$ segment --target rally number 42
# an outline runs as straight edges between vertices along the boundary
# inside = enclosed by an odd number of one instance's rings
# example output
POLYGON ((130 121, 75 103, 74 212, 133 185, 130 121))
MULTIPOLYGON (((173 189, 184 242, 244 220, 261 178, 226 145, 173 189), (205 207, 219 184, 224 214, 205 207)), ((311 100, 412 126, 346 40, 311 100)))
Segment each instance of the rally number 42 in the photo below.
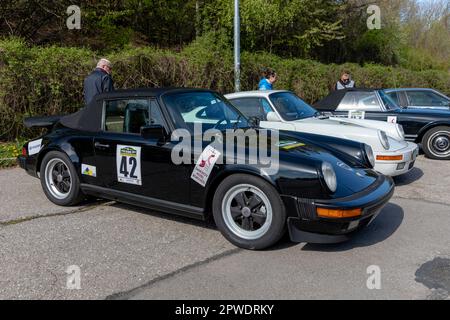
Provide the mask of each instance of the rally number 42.
POLYGON ((124 183, 138 185, 142 185, 141 170, 141 147, 132 146, 118 145, 116 154, 117 174, 117 178, 119 182, 124 183))

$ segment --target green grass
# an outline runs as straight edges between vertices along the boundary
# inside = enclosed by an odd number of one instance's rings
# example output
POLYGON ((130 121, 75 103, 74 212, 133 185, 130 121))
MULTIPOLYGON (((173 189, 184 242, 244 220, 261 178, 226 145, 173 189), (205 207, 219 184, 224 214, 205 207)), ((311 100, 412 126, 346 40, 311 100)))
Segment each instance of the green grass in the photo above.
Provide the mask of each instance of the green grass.
POLYGON ((22 147, 25 141, 21 139, 11 142, 0 142, 0 168, 4 168, 13 167, 17 165, 17 163, 16 159, 21 153, 22 147))

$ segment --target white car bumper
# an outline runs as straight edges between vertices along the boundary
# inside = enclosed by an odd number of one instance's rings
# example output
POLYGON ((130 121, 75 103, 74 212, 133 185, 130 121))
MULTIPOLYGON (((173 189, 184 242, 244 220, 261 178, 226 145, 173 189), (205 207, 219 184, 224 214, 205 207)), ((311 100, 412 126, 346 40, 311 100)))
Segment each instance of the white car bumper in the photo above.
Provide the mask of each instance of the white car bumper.
POLYGON ((379 172, 385 175, 390 176, 398 176, 406 173, 413 169, 416 159, 419 154, 419 148, 416 144, 411 142, 407 142, 408 146, 400 150, 393 152, 373 152, 376 160, 374 169, 379 172), (395 160, 382 160, 381 161, 382 157, 399 157, 395 160))

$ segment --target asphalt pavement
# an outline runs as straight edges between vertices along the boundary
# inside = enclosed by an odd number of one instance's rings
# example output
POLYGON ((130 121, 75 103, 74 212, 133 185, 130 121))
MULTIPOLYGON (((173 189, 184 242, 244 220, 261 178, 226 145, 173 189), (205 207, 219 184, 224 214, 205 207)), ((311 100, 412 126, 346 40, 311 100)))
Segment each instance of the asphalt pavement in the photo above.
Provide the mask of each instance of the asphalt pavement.
POLYGON ((415 169, 407 175, 396 179, 397 188, 393 199, 374 222, 363 232, 347 243, 336 245, 291 244, 287 239, 268 251, 255 252, 239 249, 228 243, 211 224, 106 201, 89 201, 78 207, 64 208, 53 205, 45 198, 38 180, 29 176, 20 168, 0 170, 0 299, 432 299, 450 299, 450 162, 429 160, 420 156, 415 169), (73 275, 74 265, 80 272, 80 281, 74 288, 73 275))

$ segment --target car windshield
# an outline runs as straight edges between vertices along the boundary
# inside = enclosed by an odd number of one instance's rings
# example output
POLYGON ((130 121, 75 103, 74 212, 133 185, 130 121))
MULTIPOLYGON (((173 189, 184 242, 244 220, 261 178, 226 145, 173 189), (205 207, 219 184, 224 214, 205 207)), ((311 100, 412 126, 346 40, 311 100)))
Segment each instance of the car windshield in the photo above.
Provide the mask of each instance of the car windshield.
POLYGON ((313 117, 319 114, 319 112, 294 94, 289 92, 283 92, 279 93, 272 93, 269 97, 271 101, 283 119, 287 121, 291 121, 313 117))
POLYGON ((192 92, 176 93, 167 95, 163 99, 177 128, 183 128, 187 129, 194 134, 194 126, 200 124, 202 132, 214 128, 220 130, 246 128, 250 127, 249 123, 245 117, 233 106, 224 98, 212 92, 202 92, 192 92))
POLYGON ((394 110, 401 109, 399 105, 387 94, 382 90, 381 91, 380 89, 379 94, 387 110, 394 110))

